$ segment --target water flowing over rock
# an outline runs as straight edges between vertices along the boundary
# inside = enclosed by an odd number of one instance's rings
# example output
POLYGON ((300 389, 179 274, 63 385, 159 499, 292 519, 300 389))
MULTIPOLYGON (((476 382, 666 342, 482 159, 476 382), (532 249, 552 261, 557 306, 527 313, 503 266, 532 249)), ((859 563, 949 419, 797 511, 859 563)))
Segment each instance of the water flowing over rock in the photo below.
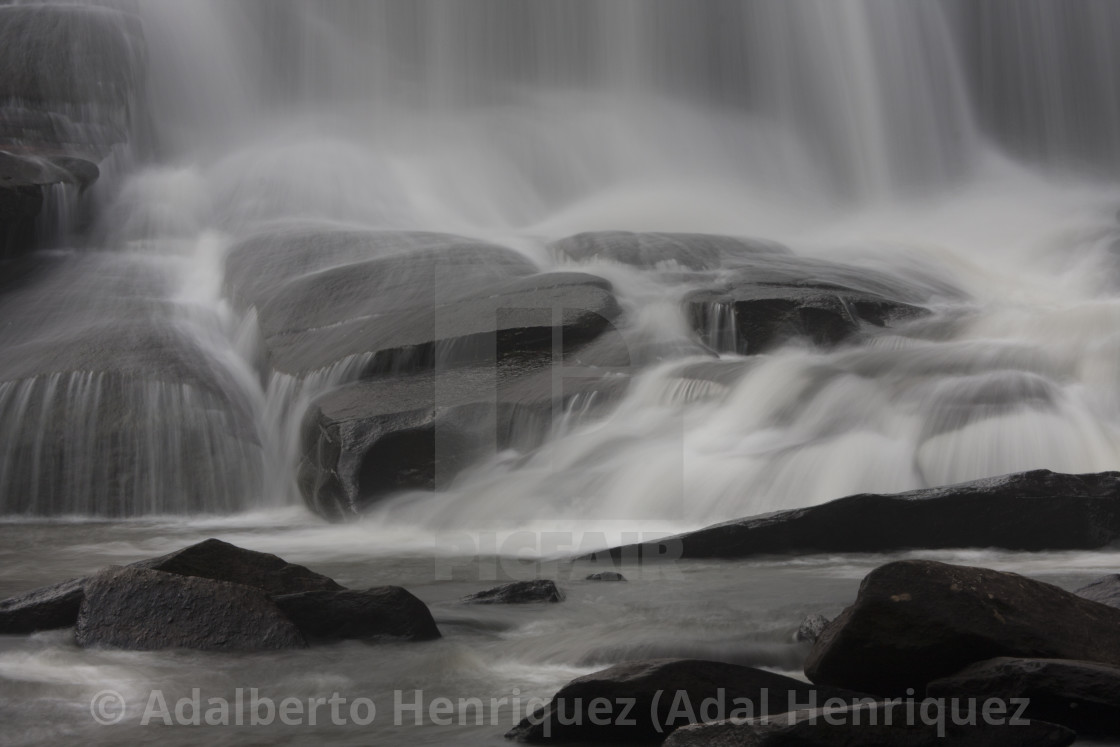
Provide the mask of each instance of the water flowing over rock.
POLYGON ((1024 551, 1091 549, 1102 548, 1120 538, 1120 473, 1067 475, 1041 470, 892 495, 865 494, 850 496, 816 506, 732 521, 646 544, 609 549, 611 558, 736 558, 767 554, 798 554, 840 552, 886 552, 910 549, 978 548, 995 547, 1024 551))
POLYGON ((882 695, 903 695, 909 687, 918 692, 933 680, 948 676, 975 662, 996 657, 1078 659, 1120 667, 1120 637, 1115 634, 1120 621, 1120 610, 1084 599, 1062 589, 1014 574, 928 561, 897 561, 877 568, 863 580, 856 601, 823 630, 805 665, 806 676, 816 684, 850 688, 882 695))
POLYGON ((1075 591, 1078 596, 1111 606, 1120 608, 1120 574, 1112 574, 1100 578, 1089 584, 1075 591))

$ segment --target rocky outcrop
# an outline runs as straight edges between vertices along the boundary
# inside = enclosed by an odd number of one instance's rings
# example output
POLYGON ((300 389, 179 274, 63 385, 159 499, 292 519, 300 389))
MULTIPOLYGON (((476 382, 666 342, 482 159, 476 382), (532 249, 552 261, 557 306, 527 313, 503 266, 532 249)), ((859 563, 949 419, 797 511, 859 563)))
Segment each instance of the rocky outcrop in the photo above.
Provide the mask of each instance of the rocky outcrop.
POLYGON ((886 552, 910 549, 993 547, 1026 551, 1088 549, 1100 548, 1120 538, 1120 473, 1070 475, 1040 470, 897 494, 858 494, 808 508, 783 511, 721 524, 644 545, 632 545, 607 551, 612 558, 736 558, 756 555, 828 552, 886 552))
POLYGON ((1011 723, 1012 715, 1002 713, 984 722, 981 704, 974 704, 971 716, 967 706, 960 709, 961 719, 972 718, 975 723, 956 724, 948 711, 929 708, 924 712, 922 703, 912 704, 914 716, 908 717, 905 703, 865 703, 846 707, 801 710, 764 719, 739 722, 726 720, 683 727, 674 732, 664 743, 666 747, 854 747, 938 747, 945 744, 960 747, 1064 747, 1073 743, 1077 736, 1074 731, 1056 724, 1036 721, 1020 724, 1011 723))
POLYGON ((597 582, 626 582, 627 580, 622 573, 611 571, 604 571, 591 574, 588 575, 585 580, 597 582))
POLYGON ((298 629, 263 591, 242 585, 139 568, 114 568, 101 572, 87 581, 76 627, 76 639, 80 646, 89 647, 149 650, 176 648, 208 650, 245 650, 298 648, 307 645, 298 629))
POLYGON ((1054 722, 1075 730, 1079 736, 1112 739, 1120 738, 1120 668, 1092 662, 1054 659, 1029 659, 1002 657, 979 662, 949 676, 930 682, 925 691, 929 697, 942 699, 997 698, 1010 703, 1013 698, 1025 703, 1024 717, 1033 720, 1054 722))
POLYGON ((856 601, 824 629, 805 663, 805 673, 814 683, 856 689, 881 695, 904 695, 909 688, 919 692, 930 682, 952 674, 975 662, 997 657, 1078 659, 1120 666, 1120 610, 1087 600, 1054 586, 1014 574, 934 562, 914 560, 889 563, 871 572, 862 582, 856 601))
POLYGON ((795 638, 796 642, 814 643, 820 636, 823 631, 828 625, 830 621, 820 614, 811 614, 804 619, 799 626, 795 634, 795 638))
POLYGON ((413 595, 401 587, 387 586, 364 590, 310 591, 273 597, 276 604, 309 641, 329 641, 347 639, 398 639, 420 641, 442 637, 427 606, 413 595))
POLYGON ((469 604, 511 604, 542 603, 555 603, 563 601, 564 596, 553 581, 539 579, 535 580, 513 582, 466 596, 462 601, 469 604))
POLYGON ((670 733, 690 723, 727 718, 745 718, 788 711, 791 707, 839 698, 849 702, 859 698, 859 694, 830 688, 816 688, 803 682, 767 671, 720 662, 689 659, 662 659, 622 664, 573 680, 558 691, 546 707, 529 715, 505 737, 528 743, 564 743, 659 744, 670 733))

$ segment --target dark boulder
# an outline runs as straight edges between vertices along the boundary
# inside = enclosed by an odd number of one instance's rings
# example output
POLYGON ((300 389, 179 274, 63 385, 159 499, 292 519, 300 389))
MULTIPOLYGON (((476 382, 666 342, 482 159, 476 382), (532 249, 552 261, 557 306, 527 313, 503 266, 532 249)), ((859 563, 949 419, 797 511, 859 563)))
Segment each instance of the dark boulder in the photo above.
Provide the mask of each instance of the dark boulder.
POLYGON ((1110 606, 1120 608, 1120 574, 1112 574, 1096 579, 1091 583, 1075 591, 1078 596, 1110 606))
POLYGON ((295 624, 308 640, 322 640, 398 638, 408 640, 429 640, 442 637, 428 608, 423 602, 401 587, 387 586, 364 590, 312 591, 276 596, 273 601, 295 624))
POLYGON ((720 662, 689 659, 661 659, 622 664, 572 680, 556 693, 549 704, 523 719, 506 737, 529 743, 565 743, 658 744, 671 732, 690 723, 727 718, 745 718, 786 711, 791 708, 837 698, 850 702, 859 698, 859 694, 828 688, 816 688, 806 683, 764 670, 720 662))
POLYGON ((930 682, 925 691, 929 697, 943 699, 962 698, 998 698, 1008 701, 1015 698, 1026 702, 1025 717, 1034 720, 1058 723, 1073 729, 1081 736, 1113 739, 1120 738, 1120 668, 1092 662, 1054 659, 1029 659, 1004 657, 978 662, 950 676, 930 682))
POLYGON ((539 579, 535 580, 513 582, 463 597, 463 602, 471 604, 518 604, 543 602, 548 603, 563 602, 564 596, 553 581, 539 579))
POLYGON ((130 567, 154 570, 181 575, 222 581, 257 588, 270 595, 291 594, 302 592, 329 592, 342 591, 343 587, 330 578, 309 570, 304 566, 288 563, 276 555, 249 550, 215 539, 209 539, 166 555, 133 563, 130 567))
POLYGON ((85 578, 80 578, 41 588, 0 602, 0 634, 26 634, 38 631, 69 627, 76 623, 84 593, 85 578))
POLYGON ((585 580, 599 582, 626 582, 627 580, 622 573, 611 571, 604 571, 591 574, 588 575, 585 580))
POLYGON ((140 650, 151 650, 175 648, 210 650, 244 650, 298 648, 307 645, 297 628, 263 591, 242 585, 139 568, 113 568, 99 573, 87 581, 77 623, 76 638, 80 646, 140 650))
POLYGON ((694 271, 715 269, 760 256, 792 254, 787 248, 773 242, 717 235, 681 233, 636 233, 619 231, 584 232, 554 242, 549 246, 553 252, 578 262, 604 260, 644 268, 683 268, 694 271))
MULTIPOLYGON (((764 719, 702 723, 678 729, 663 743, 668 747, 937 747, 945 745, 956 747, 1064 747, 1073 743, 1077 736, 1074 731, 1059 725, 1038 721, 1018 725, 1010 723, 1012 713, 992 717, 993 724, 985 723, 980 705, 975 716, 976 724, 959 725, 953 722, 951 713, 930 708, 931 717, 923 721, 921 704, 915 704, 915 718, 907 718, 905 703, 863 703, 846 707, 801 710, 764 719)), ((969 712, 962 710, 962 721, 969 712)))
POLYGON ((909 687, 919 692, 929 682, 952 674, 975 662, 1001 656, 1078 659, 1120 666, 1120 610, 1090 601, 1054 586, 1014 574, 929 561, 912 560, 889 563, 871 572, 862 582, 857 599, 826 627, 806 660, 805 673, 814 683, 855 689, 882 695, 904 694, 909 687))
POLYGON ((554 429, 556 413, 570 413, 569 419, 589 418, 619 399, 629 380, 624 371, 571 367, 578 375, 556 378, 545 360, 520 364, 509 363, 493 367, 473 367, 354 382, 318 398, 308 409, 302 424, 302 456, 298 470, 299 487, 310 508, 332 521, 353 516, 394 491, 439 489, 472 462, 512 446, 525 451, 539 445, 554 429))
POLYGON ((885 552, 912 549, 994 547, 1025 551, 1087 549, 1101 548, 1120 538, 1120 472, 1074 475, 1040 470, 897 494, 857 494, 812 507, 778 512, 727 522, 652 543, 610 549, 610 557, 636 559, 663 556, 689 558, 735 558, 755 555, 836 552, 885 552))
POLYGON ((816 641, 830 622, 827 618, 819 614, 811 614, 802 621, 795 635, 796 642, 805 642, 812 643, 816 641))

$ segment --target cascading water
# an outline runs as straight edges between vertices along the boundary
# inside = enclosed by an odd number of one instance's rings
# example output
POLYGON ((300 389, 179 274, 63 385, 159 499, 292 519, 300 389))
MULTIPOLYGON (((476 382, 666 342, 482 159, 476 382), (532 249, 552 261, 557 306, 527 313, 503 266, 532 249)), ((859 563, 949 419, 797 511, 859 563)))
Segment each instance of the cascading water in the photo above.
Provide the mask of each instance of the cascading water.
MULTIPOLYGON (((315 395, 366 375, 370 361, 360 355, 305 372, 274 371, 263 357, 255 307, 225 300, 224 255, 233 243, 293 231, 443 230, 515 247, 538 266, 588 270, 611 280, 623 309, 627 341, 657 348, 668 362, 643 370, 615 410, 594 408, 526 460, 484 462, 450 486, 456 500, 399 500, 384 511, 424 523, 594 514, 641 516, 689 495, 686 524, 811 503, 858 490, 902 489, 1033 467, 1088 471, 1116 467, 1117 405, 1109 384, 1117 370, 1111 271, 1116 189, 1032 169, 1120 153, 1111 67, 1110 8, 1091 2, 671 2, 234 2, 140 2, 147 80, 131 138, 136 156, 114 157, 115 187, 99 186, 98 249, 65 287, 89 299, 47 331, 11 334, 28 356, 5 377, 0 503, 5 513, 109 513, 220 511, 294 501, 300 418, 315 395), (671 260, 648 268, 556 257, 545 242, 596 229, 699 231, 780 240, 802 255, 840 261, 924 288, 933 318, 906 331, 830 352, 792 345, 748 359, 731 304, 709 303, 705 334, 695 335, 680 302, 691 289, 722 279, 729 269, 690 275, 671 260), (83 425, 98 415, 110 379, 136 382, 127 406, 135 445, 83 444, 83 425), (67 360, 81 318, 122 351, 115 360, 67 360), (636 489, 637 473, 670 454, 665 469, 682 471, 663 491, 636 489), (729 374, 693 376, 699 340, 721 352, 729 374), (178 362, 119 358, 151 336, 178 362), (110 466, 133 477, 98 478, 110 466)), ((46 315, 64 266, 42 292, 7 300, 23 316, 46 315)), ((341 256, 316 263, 316 271, 354 260, 341 256)))

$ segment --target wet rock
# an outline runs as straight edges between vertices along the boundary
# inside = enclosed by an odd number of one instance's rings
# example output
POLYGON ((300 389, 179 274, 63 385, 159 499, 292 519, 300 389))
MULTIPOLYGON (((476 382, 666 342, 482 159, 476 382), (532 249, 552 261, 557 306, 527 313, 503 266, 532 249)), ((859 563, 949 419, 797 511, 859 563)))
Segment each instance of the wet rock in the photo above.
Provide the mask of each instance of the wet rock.
POLYGON ((69 627, 76 623, 81 603, 84 596, 84 586, 86 579, 79 578, 39 589, 0 601, 0 634, 26 634, 38 631, 69 627))
POLYGON ((339 592, 344 588, 330 578, 309 570, 304 566, 288 563, 276 555, 249 550, 215 539, 209 539, 166 555, 134 563, 130 567, 160 571, 180 575, 216 580, 257 588, 271 595, 292 594, 302 592, 339 592))
POLYGON ((1120 538, 1120 472, 1074 475, 1040 470, 897 494, 857 494, 812 507, 779 512, 724 523, 652 543, 610 549, 609 557, 638 559, 664 556, 690 558, 736 558, 756 555, 831 552, 885 552, 917 548, 926 549, 992 547, 1028 551, 1101 548, 1120 538))
POLYGON ((671 732, 690 723, 727 718, 745 718, 786 711, 793 707, 839 697, 848 702, 859 698, 859 694, 828 688, 816 688, 803 682, 763 670, 719 662, 688 659, 662 659, 621 664, 571 681, 558 691, 547 706, 529 715, 516 727, 506 734, 507 738, 530 743, 562 743, 659 744, 671 732))
POLYGON ((788 249, 776 243, 754 239, 747 239, 718 235, 682 233, 635 233, 619 231, 602 231, 577 234, 552 243, 551 250, 577 262, 604 260, 644 268, 685 268, 691 270, 710 270, 759 256, 791 254, 788 249))
POLYGON ((856 601, 824 629, 805 663, 805 673, 814 683, 855 689, 882 695, 900 695, 910 688, 920 691, 927 683, 952 674, 975 662, 1001 656, 1078 659, 1120 666, 1120 610, 1090 601, 1054 586, 1014 574, 929 561, 892 562, 871 572, 862 582, 856 601))
POLYGON ((464 597, 462 601, 469 604, 519 604, 544 602, 549 603, 563 602, 564 596, 552 580, 534 580, 514 582, 476 593, 464 597))
POLYGON ((627 580, 622 573, 611 571, 605 571, 591 574, 587 576, 585 580, 599 582, 626 582, 627 580))
MULTIPOLYGON (((666 747, 853 747, 938 747, 943 744, 958 747, 1062 747, 1073 743, 1077 736, 1074 731, 1059 725, 1037 721, 1022 725, 1009 725, 1010 715, 1004 714, 994 718, 1002 723, 985 724, 979 712, 976 717, 977 725, 957 725, 946 712, 939 721, 931 718, 927 724, 920 716, 908 720, 904 704, 864 703, 851 706, 825 709, 811 709, 743 722, 723 721, 686 726, 674 732, 664 743, 666 747)), ((921 703, 914 707, 920 715, 921 703)))
POLYGON ((1075 591, 1078 596, 1110 606, 1120 608, 1120 574, 1112 574, 1096 579, 1091 583, 1075 591))
POLYGON ((245 650, 298 648, 307 645, 297 628, 263 591, 242 585, 139 568, 116 568, 103 571, 87 581, 77 623, 76 636, 79 646, 88 647, 145 650, 177 648, 208 650, 245 650))
MULTIPOLYGON (((233 291, 255 304, 268 360, 273 369, 296 376, 316 371, 353 356, 362 357, 362 373, 431 369, 435 366, 495 360, 513 354, 552 351, 554 327, 559 329, 565 346, 592 340, 621 313, 607 281, 588 274, 566 272, 538 273, 534 265, 511 249, 460 237, 404 233, 340 235, 332 232, 322 239, 330 245, 328 266, 304 256, 319 243, 313 234, 288 243, 279 267, 233 291)), ((244 278, 262 238, 234 252, 227 263, 236 277, 244 278)))
POLYGON ((1092 662, 1052 659, 1031 659, 1003 657, 979 662, 947 677, 930 682, 926 689, 927 696, 934 698, 999 698, 1009 702, 1016 698, 1025 704, 1024 718, 1061 724, 1074 730, 1081 736, 1101 738, 1120 738, 1120 668, 1092 662))
POLYGON ((625 371, 573 367, 565 370, 574 375, 556 377, 547 360, 533 360, 524 364, 510 363, 492 367, 472 367, 356 382, 338 389, 314 401, 305 416, 302 428, 302 457, 298 472, 300 489, 310 508, 332 520, 360 514, 370 505, 396 490, 437 490, 468 465, 511 445, 523 450, 534 448, 554 429, 556 412, 573 423, 593 416, 619 399, 630 380, 625 371))
POLYGON ((400 587, 386 586, 364 590, 312 591, 274 596, 275 603, 295 624, 308 640, 323 640, 396 638, 419 641, 442 637, 427 606, 412 594, 400 587))
POLYGON ((812 643, 816 641, 829 623, 829 620, 823 616, 818 614, 811 614, 802 621, 795 635, 796 642, 807 642, 812 643))

